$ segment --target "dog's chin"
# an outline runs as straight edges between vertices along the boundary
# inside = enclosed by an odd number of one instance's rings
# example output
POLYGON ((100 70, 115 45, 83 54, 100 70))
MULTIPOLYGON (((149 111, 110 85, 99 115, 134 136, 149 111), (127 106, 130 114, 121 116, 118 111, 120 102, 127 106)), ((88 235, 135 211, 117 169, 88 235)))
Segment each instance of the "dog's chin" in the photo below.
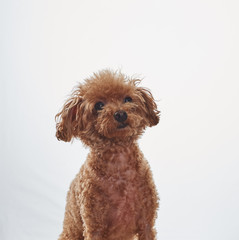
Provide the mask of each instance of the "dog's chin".
POLYGON ((126 123, 120 123, 117 127, 118 131, 120 129, 124 129, 129 126, 128 125, 127 123, 126 123))
POLYGON ((100 131, 99 134, 104 136, 105 137, 109 139, 111 139, 115 138, 122 139, 126 137, 129 137, 133 135, 132 132, 132 128, 128 125, 130 124, 125 123, 121 123, 109 129, 104 129, 104 131, 100 131))

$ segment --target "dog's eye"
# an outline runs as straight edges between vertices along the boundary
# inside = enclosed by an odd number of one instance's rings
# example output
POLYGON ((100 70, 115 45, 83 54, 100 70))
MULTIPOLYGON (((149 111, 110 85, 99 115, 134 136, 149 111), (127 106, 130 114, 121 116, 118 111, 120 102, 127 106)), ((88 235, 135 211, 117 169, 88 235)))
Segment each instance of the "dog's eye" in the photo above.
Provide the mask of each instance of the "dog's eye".
POLYGON ((94 107, 97 111, 100 110, 102 110, 104 106, 104 103, 102 102, 97 102, 94 107))
POLYGON ((126 97, 124 100, 125 103, 130 102, 132 102, 132 98, 130 97, 126 97))

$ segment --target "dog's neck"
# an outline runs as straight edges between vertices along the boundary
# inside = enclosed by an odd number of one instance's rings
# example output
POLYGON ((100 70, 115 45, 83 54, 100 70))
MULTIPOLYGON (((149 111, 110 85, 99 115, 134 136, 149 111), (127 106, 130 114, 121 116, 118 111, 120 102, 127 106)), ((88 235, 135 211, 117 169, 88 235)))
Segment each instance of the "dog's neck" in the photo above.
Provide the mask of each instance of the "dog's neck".
POLYGON ((119 174, 121 175, 125 173, 129 173, 132 169, 136 170, 138 167, 140 159, 142 159, 142 154, 136 142, 132 142, 128 145, 124 144, 114 144, 107 146, 102 149, 91 149, 90 156, 87 161, 89 165, 93 169, 95 174, 99 177, 105 178, 109 178, 113 176, 117 178, 119 174))
POLYGON ((131 148, 132 147, 137 146, 137 140, 134 135, 134 137, 117 138, 107 139, 108 138, 100 139, 95 139, 94 141, 90 141, 85 145, 88 145, 90 147, 91 151, 104 152, 108 150, 109 149, 123 149, 127 147, 131 148))
POLYGON ((127 137, 129 138, 119 139, 104 139, 104 141, 102 141, 96 142, 98 141, 93 142, 90 146, 91 152, 94 154, 100 155, 104 155, 106 153, 117 153, 134 150, 136 149, 139 150, 137 141, 133 138, 127 137))

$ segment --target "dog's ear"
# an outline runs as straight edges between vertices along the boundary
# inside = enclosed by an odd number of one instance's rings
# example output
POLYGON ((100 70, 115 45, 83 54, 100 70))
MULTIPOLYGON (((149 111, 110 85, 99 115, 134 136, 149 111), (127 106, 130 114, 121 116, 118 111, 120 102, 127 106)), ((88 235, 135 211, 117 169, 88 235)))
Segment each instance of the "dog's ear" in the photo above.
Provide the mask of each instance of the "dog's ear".
POLYGON ((81 127, 81 122, 79 118, 82 114, 79 112, 83 111, 82 104, 83 100, 82 99, 77 93, 77 91, 74 91, 72 95, 65 103, 63 106, 62 110, 57 114, 56 115, 55 120, 56 118, 56 136, 58 140, 62 140, 66 142, 70 142, 73 137, 77 137, 78 132, 81 127))
POLYGON ((144 111, 149 124, 147 124, 151 127, 158 124, 159 120, 159 115, 160 111, 157 110, 157 105, 151 93, 148 89, 140 87, 137 87, 136 90, 138 94, 143 105, 143 111, 144 111))

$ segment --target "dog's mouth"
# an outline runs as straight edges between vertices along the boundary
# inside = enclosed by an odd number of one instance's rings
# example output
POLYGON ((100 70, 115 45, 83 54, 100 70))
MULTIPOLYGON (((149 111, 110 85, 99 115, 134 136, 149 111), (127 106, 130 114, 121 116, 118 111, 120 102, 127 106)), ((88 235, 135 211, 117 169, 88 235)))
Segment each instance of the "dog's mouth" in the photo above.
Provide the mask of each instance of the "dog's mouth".
POLYGON ((126 123, 120 123, 117 128, 118 129, 122 129, 128 126, 128 124, 126 123))

